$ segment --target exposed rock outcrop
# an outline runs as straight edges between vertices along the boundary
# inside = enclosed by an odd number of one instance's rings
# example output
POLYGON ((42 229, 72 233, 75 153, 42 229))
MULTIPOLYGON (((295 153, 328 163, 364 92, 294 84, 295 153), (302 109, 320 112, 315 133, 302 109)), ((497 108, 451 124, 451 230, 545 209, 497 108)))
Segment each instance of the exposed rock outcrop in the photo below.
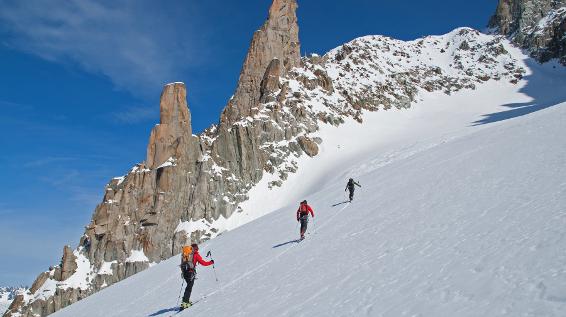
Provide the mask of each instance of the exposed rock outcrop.
POLYGON ((304 136, 301 136, 297 138, 299 144, 304 152, 308 155, 312 157, 316 156, 317 155, 319 151, 317 143, 309 138, 304 136))
POLYGON ((260 85, 269 64, 275 59, 280 60, 282 73, 300 65, 301 61, 300 54, 300 44, 298 34, 299 30, 296 13, 297 5, 296 0, 274 0, 269 12, 268 18, 264 25, 254 33, 249 50, 244 62, 236 91, 222 115, 221 122, 231 124, 242 118, 252 115, 254 111, 254 107, 258 105, 261 96, 260 85))
POLYGON ((72 249, 68 246, 65 246, 63 251, 63 255, 61 263, 61 267, 59 281, 63 281, 67 279, 75 273, 78 267, 76 262, 77 258, 73 253, 72 249))
POLYGON ((153 169, 164 163, 169 159, 173 157, 181 157, 184 153, 188 153, 192 130, 190 113, 188 109, 186 98, 186 89, 183 83, 176 83, 174 84, 165 86, 161 96, 160 115, 160 124, 155 127, 151 133, 147 153, 146 164, 148 168, 153 169))
POLYGON ((513 41, 523 48, 527 49, 531 55, 541 62, 545 62, 551 59, 558 58, 562 64, 566 65, 566 0, 500 0, 495 13, 489 22, 489 26, 493 28, 498 32, 509 37, 513 41))

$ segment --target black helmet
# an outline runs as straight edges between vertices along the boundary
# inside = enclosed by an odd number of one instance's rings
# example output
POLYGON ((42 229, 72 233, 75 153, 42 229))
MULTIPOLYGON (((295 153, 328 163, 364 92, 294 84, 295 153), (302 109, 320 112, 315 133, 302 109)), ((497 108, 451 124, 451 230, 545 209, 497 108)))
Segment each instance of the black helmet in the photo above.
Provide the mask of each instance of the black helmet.
POLYGON ((300 203, 304 204, 307 204, 307 200, 304 200, 300 203))
POLYGON ((353 181, 353 178, 350 178, 349 181, 353 181))

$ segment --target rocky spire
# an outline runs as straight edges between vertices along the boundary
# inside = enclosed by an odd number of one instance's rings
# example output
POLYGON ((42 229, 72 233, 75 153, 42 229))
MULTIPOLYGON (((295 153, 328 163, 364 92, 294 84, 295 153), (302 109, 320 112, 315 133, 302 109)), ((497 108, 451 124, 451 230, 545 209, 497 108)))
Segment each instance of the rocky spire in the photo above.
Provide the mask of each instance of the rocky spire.
POLYGON ((566 66, 566 41, 564 40, 566 33, 566 0, 500 0, 495 13, 490 20, 488 26, 500 33, 507 36, 514 42, 523 48, 527 49, 531 54, 535 58, 542 62, 557 58, 566 66))
POLYGON ((300 65, 300 44, 298 35, 299 29, 297 21, 296 10, 298 6, 296 0, 274 0, 269 11, 268 19, 260 29, 255 32, 241 71, 236 92, 224 110, 221 121, 230 124, 252 113, 252 108, 258 105, 261 94, 260 89, 260 84, 270 63, 274 59, 279 59, 282 63, 283 69, 287 71, 300 65))
POLYGON ((147 151, 147 156, 146 165, 151 169, 161 165, 169 159, 173 157, 179 157, 187 151, 186 145, 188 138, 192 135, 191 118, 186 99, 186 88, 184 83, 173 83, 165 86, 161 95, 160 102, 160 124, 155 126, 151 133, 147 151))

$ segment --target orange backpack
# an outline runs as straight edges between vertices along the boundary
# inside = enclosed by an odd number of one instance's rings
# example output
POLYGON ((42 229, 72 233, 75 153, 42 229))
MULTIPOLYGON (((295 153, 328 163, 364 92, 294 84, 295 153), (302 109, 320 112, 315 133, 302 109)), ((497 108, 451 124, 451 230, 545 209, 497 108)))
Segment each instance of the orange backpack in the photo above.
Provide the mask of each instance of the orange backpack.
POLYGON ((193 258, 194 252, 192 246, 184 246, 182 250, 181 267, 182 271, 189 270, 193 270, 194 268, 193 258))

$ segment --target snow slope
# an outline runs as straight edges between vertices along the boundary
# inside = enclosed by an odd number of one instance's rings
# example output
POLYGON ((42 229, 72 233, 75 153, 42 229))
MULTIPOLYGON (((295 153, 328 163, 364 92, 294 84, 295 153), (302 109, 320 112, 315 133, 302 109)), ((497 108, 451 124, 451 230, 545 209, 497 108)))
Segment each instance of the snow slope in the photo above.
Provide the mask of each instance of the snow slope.
MULTIPOLYGON (((473 91, 462 91, 449 96, 432 92, 411 109, 364 114, 364 123, 349 122, 339 128, 325 127, 319 132, 325 141, 316 159, 301 158, 299 172, 291 176, 284 187, 267 192, 260 183, 251 193, 247 208, 267 215, 201 245, 202 254, 211 249, 217 264, 218 283, 211 268, 200 268, 192 299, 201 301, 179 316, 564 316, 566 312, 566 234, 566 138, 566 79, 563 68, 552 64, 541 66, 526 60, 529 72, 518 86, 493 80, 473 91), (308 198, 316 213, 307 239, 298 245, 293 241, 298 234, 294 215, 298 200, 308 198), (353 203, 343 203, 345 179, 354 176, 362 185, 353 203)), ((171 316, 178 303, 181 281, 176 256, 58 312, 52 316, 171 316)))
POLYGON ((4 313, 8 308, 18 293, 23 293, 27 291, 27 288, 23 287, 0 287, 0 314, 4 314, 4 313))
POLYGON ((4 289, 2 288, 0 288, 0 314, 3 314, 8 308, 10 304, 13 299, 10 296, 10 292, 4 291, 4 289))

